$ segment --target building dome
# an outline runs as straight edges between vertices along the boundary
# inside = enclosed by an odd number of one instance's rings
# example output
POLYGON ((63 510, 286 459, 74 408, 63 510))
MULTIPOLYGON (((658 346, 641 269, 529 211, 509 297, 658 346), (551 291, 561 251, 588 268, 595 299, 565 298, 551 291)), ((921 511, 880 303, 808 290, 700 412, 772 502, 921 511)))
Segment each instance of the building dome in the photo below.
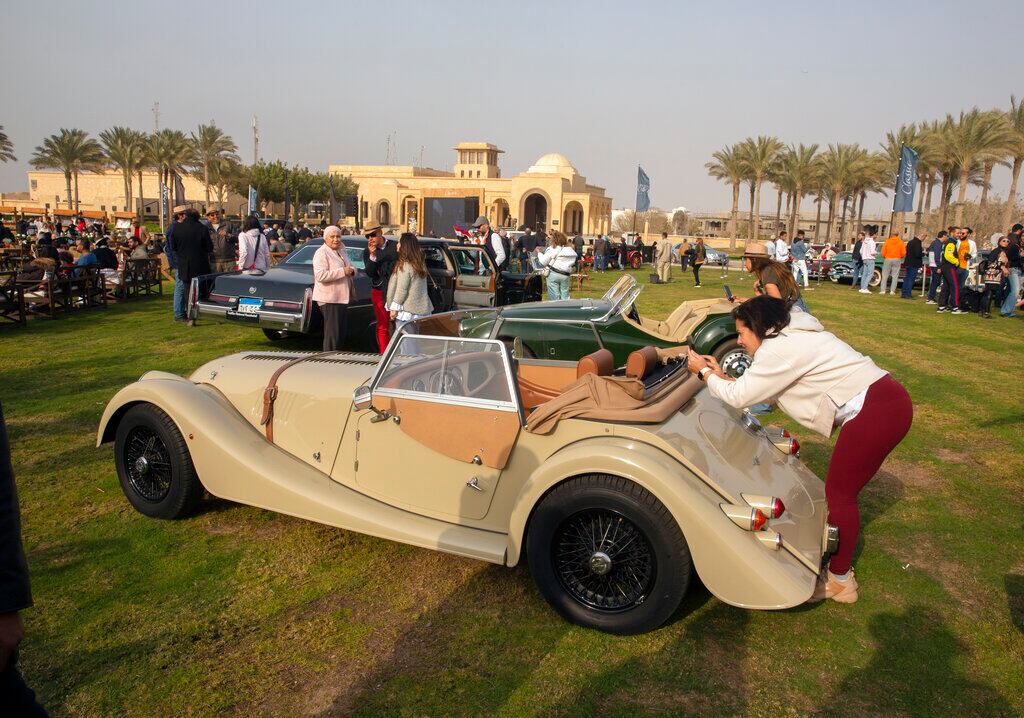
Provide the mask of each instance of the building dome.
POLYGON ((577 170, 564 155, 557 153, 550 153, 542 156, 526 171, 530 173, 560 173, 567 170, 573 174, 577 174, 577 170))

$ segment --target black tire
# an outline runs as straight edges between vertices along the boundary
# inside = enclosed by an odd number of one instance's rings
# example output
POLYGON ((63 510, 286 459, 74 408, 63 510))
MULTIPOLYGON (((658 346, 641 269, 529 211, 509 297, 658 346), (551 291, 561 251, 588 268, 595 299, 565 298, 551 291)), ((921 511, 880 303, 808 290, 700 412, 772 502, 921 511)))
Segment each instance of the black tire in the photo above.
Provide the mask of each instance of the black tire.
POLYGON ((128 500, 141 513, 152 518, 175 519, 190 515, 204 496, 204 490, 197 476, 185 441, 174 422, 164 411, 152 404, 144 403, 130 408, 118 425, 115 442, 115 463, 121 487, 128 500))
POLYGON ((659 627, 675 612, 687 591, 693 564, 684 536, 671 513, 648 491, 628 479, 598 474, 572 478, 551 491, 536 508, 530 522, 526 544, 529 569, 543 597, 563 618, 580 625, 622 635, 643 633, 659 627), (595 548, 590 528, 598 529, 600 540, 595 548))
POLYGON ((716 346, 712 354, 719 363, 725 373, 735 378, 741 377, 752 361, 748 353, 741 347, 737 339, 729 339, 716 346), (745 356, 745 364, 743 358, 745 356))
POLYGON ((262 330, 266 338, 272 341, 280 341, 288 336, 288 332, 285 330, 279 330, 264 328, 262 330))

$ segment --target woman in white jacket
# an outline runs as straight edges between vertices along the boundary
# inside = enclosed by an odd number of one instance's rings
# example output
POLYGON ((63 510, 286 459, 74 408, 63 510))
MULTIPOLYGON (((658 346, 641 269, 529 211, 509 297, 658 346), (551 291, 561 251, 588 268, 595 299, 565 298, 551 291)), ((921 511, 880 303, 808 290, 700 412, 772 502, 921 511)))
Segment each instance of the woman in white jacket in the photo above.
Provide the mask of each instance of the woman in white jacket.
POLYGON ((270 265, 269 246, 266 238, 261 231, 258 219, 253 216, 247 216, 243 222, 242 231, 238 237, 238 250, 239 256, 237 268, 243 270, 250 270, 254 269, 265 270, 269 269, 270 265))
POLYGON ((842 603, 854 603, 859 595, 851 564, 860 525, 857 495, 911 428, 913 405, 904 387, 883 369, 829 332, 810 314, 798 311, 790 312, 785 301, 764 294, 745 302, 732 311, 741 344, 753 358, 750 366, 737 380, 725 375, 714 359, 689 352, 689 370, 707 382, 709 393, 739 410, 757 402, 776 401, 781 409, 804 426, 829 438, 836 427, 840 429, 828 470, 825 487, 830 523, 839 527, 839 547, 830 560, 828 572, 821 577, 811 600, 830 598, 842 603))

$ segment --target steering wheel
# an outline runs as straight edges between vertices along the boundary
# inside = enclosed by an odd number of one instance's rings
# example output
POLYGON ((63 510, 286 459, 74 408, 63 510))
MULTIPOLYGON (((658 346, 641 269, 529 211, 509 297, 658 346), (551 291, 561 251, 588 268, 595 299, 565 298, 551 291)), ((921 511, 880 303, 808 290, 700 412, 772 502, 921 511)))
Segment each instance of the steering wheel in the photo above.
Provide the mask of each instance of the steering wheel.
POLYGON ((437 372, 431 375, 429 382, 428 390, 432 393, 453 396, 465 396, 462 374, 458 367, 437 372))

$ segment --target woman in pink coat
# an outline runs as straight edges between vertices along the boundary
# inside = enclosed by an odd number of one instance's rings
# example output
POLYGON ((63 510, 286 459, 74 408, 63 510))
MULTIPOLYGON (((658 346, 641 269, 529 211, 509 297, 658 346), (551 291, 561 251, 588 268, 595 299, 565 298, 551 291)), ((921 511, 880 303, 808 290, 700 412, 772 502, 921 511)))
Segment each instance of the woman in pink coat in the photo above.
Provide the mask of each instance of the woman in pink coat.
POLYGON ((313 268, 314 280, 313 299, 320 306, 323 317, 323 351, 334 351, 340 349, 346 337, 347 323, 347 309, 352 293, 352 278, 357 271, 348 260, 347 251, 341 240, 341 230, 336 226, 329 226, 324 233, 324 243, 315 253, 313 259, 313 268))

